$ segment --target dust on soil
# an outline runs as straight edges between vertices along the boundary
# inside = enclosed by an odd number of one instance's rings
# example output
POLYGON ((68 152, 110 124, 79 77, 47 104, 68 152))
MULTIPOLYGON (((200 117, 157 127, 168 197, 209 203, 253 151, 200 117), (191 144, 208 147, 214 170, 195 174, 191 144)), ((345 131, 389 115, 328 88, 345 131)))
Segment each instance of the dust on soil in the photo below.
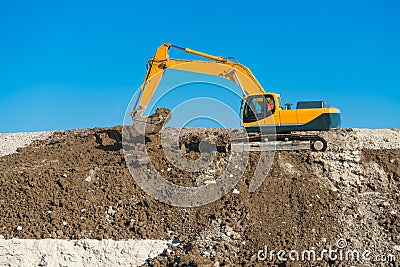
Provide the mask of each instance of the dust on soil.
MULTIPOLYGON (((337 240, 355 229, 360 230, 345 238, 366 240, 364 228, 357 228, 358 223, 370 230, 369 225, 358 216, 353 219, 354 225, 341 221, 347 215, 358 212, 358 206, 352 206, 348 199, 353 194, 384 192, 390 208, 379 208, 371 211, 385 234, 384 250, 399 242, 400 218, 396 211, 400 211, 399 199, 400 173, 399 168, 400 150, 363 150, 360 164, 368 165, 375 163, 388 174, 387 183, 380 183, 374 177, 353 187, 331 178, 328 159, 320 159, 320 154, 308 151, 277 152, 270 172, 261 186, 253 193, 248 193, 248 183, 257 162, 257 153, 252 153, 245 174, 235 188, 241 193, 229 193, 219 200, 204 206, 192 208, 180 208, 161 203, 151 198, 137 185, 129 172, 123 155, 121 127, 56 132, 47 140, 33 142, 30 146, 18 149, 18 153, 0 157, 0 209, 2 213, 0 221, 0 234, 7 238, 51 238, 74 239, 90 238, 119 240, 123 239, 144 238, 174 240, 175 244, 163 255, 149 261, 149 265, 201 265, 217 263, 222 266, 261 264, 257 259, 257 252, 266 246, 270 249, 303 250, 312 248, 320 249, 335 245, 337 240)), ((164 178, 186 185, 196 183, 196 173, 188 175, 172 168, 161 152, 155 135, 149 145, 157 169, 172 169, 164 178)), ((220 132, 199 130, 199 139, 204 139, 204 131, 224 144, 224 137, 220 132)), ((184 151, 186 158, 197 158, 199 151, 184 151)), ((318 263, 324 267, 333 263, 326 258, 318 263)), ((229 152, 218 153, 218 159, 224 159, 229 152)), ((281 263, 276 258, 268 263, 277 265, 281 263)), ((190 140, 183 138, 182 142, 190 146, 190 140)), ((342 164, 353 159, 343 159, 337 163, 342 164)))

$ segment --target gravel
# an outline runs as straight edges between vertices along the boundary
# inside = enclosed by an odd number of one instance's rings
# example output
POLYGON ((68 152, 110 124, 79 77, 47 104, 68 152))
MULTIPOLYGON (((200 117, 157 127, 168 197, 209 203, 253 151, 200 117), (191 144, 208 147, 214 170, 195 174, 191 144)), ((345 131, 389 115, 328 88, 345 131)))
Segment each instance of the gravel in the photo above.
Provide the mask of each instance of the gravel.
POLYGON ((42 140, 46 139, 54 133, 54 131, 48 131, 44 132, 31 132, 9 133, 0 133, 0 157, 14 153, 16 153, 18 148, 27 146, 36 140, 42 140))

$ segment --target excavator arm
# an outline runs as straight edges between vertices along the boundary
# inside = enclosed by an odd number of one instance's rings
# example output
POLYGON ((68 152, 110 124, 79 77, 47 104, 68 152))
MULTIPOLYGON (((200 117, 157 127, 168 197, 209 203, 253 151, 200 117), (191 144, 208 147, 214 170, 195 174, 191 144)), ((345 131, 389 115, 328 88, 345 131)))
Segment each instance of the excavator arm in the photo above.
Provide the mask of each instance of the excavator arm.
POLYGON ((178 70, 218 76, 232 81, 240 87, 244 96, 251 94, 264 94, 265 92, 261 85, 249 69, 245 66, 237 62, 221 57, 211 55, 197 51, 188 48, 184 48, 172 45, 168 43, 164 43, 157 50, 153 58, 148 61, 148 65, 147 72, 134 107, 135 112, 143 112, 152 98, 165 72, 169 68, 178 70), (171 48, 173 48, 208 59, 209 60, 186 60, 169 58, 169 52, 171 48))

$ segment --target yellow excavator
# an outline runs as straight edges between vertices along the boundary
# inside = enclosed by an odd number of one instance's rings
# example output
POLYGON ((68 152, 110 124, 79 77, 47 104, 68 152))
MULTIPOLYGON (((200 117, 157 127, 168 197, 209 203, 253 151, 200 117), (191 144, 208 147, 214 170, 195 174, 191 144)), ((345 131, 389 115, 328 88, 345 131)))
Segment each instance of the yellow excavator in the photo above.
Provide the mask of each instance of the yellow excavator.
MULTIPOLYGON (((190 49, 177 46, 164 42, 157 50, 154 56, 147 61, 147 72, 134 105, 134 110, 131 114, 134 120, 135 116, 143 113, 153 96, 166 70, 170 68, 177 70, 218 76, 229 80, 237 84, 243 92, 243 98, 241 112, 242 124, 248 133, 254 133, 250 143, 237 142, 230 147, 235 151, 252 151, 269 150, 272 141, 274 149, 283 150, 311 149, 315 151, 325 151, 327 143, 322 137, 306 133, 314 131, 324 131, 341 127, 340 110, 323 101, 301 101, 297 103, 296 108, 292 109, 290 103, 283 106, 280 94, 265 91, 250 70, 235 59, 231 57, 226 58, 212 55, 190 49), (205 58, 207 60, 179 59, 169 58, 169 52, 172 48, 205 58), (273 137, 271 134, 266 137, 260 133, 273 133, 273 137)), ((163 125, 170 117, 166 117, 158 123, 163 125)))

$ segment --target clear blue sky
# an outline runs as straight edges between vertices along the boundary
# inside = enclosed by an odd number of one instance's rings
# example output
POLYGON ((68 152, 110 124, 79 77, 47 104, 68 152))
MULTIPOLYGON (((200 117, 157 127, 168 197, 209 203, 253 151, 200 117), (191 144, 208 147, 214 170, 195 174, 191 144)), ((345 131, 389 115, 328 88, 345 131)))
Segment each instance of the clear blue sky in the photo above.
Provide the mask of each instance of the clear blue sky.
POLYGON ((385 127, 400 127, 399 108, 400 88, 400 5, 398 1, 210 1, 10 1, 2 0, 0 7, 0 132, 31 131, 121 125, 129 100, 144 79, 146 58, 153 55, 157 47, 166 41, 179 45, 221 56, 233 56, 251 69, 266 90, 280 92, 285 101, 294 103, 298 100, 325 100, 341 109, 343 126, 376 128, 385 127))

